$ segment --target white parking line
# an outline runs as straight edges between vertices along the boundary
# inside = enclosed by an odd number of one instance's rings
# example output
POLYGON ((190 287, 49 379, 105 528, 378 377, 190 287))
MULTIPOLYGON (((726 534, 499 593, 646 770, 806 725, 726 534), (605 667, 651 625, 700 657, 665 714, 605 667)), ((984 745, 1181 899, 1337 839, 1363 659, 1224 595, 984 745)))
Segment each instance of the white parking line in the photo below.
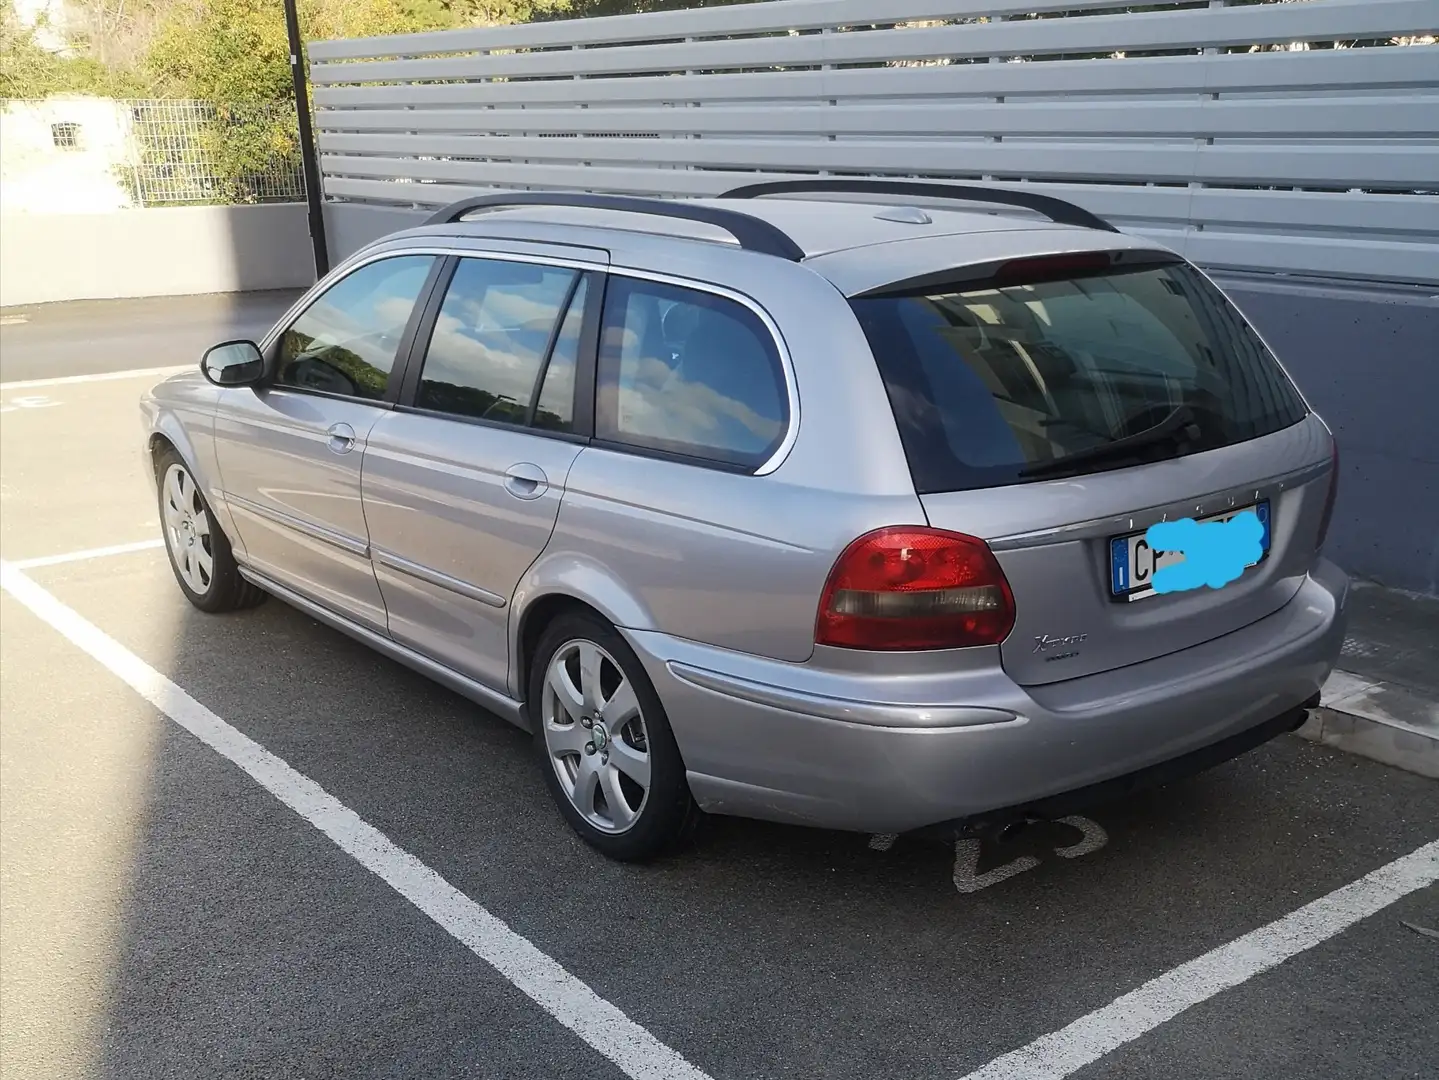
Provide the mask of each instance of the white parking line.
POLYGON ((1439 841, 1435 841, 1281 918, 1166 973, 1063 1028, 999 1058, 966 1076, 963 1080, 1061 1080, 1175 1017, 1181 1012, 1247 980, 1328 939, 1413 892, 1439 881, 1439 841))
POLYGON ((415 906, 544 1009, 634 1080, 710 1080, 705 1074, 521 936, 361 818, 324 789, 230 725, 178 686, 9 564, 0 561, 0 586, 79 648, 99 662, 177 724, 244 770, 257 782, 415 906))
POLYGON ((77 384, 152 376, 157 378, 198 369, 197 363, 188 365, 126 370, 124 371, 60 377, 23 380, 0 383, 0 391, 52 386, 77 384))
POLYGON ((22 571, 105 557, 132 553, 164 547, 164 540, 157 538, 148 540, 56 555, 13 561, 6 564, 16 570, 22 571))

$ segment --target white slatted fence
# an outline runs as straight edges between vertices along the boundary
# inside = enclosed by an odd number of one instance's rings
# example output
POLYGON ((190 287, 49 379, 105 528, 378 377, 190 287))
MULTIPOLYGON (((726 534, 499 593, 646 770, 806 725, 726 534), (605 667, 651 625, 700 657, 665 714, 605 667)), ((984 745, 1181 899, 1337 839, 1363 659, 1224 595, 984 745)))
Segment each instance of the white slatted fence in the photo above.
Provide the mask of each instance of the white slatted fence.
POLYGON ((1178 248, 1203 265, 1219 268, 1427 284, 1439 283, 1439 44, 1395 44, 1439 31, 1439 0, 1307 0, 1267 5, 1175 0, 1158 11, 1131 12, 1113 0, 780 0, 708 9, 320 43, 310 45, 325 193, 330 200, 393 207, 432 207, 487 188, 541 188, 667 195, 707 195, 753 180, 808 174, 909 176, 1033 184, 1178 248))

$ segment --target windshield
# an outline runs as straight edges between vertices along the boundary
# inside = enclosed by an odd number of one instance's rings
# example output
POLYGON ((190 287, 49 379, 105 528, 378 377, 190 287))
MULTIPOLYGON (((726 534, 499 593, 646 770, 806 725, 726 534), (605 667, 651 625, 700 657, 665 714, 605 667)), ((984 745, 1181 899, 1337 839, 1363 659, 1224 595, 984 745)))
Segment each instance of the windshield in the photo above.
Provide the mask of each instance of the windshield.
POLYGON ((1251 327, 1216 287, 1190 265, 1177 263, 1063 279, 855 299, 851 303, 866 333, 888 391, 917 489, 921 494, 1002 485, 1113 469, 1249 440, 1297 423, 1306 414, 1302 400, 1251 327), (1166 422, 1178 409, 1185 408, 1184 438, 1131 439, 1166 422), (1127 439, 1111 453, 1094 450, 1127 439))

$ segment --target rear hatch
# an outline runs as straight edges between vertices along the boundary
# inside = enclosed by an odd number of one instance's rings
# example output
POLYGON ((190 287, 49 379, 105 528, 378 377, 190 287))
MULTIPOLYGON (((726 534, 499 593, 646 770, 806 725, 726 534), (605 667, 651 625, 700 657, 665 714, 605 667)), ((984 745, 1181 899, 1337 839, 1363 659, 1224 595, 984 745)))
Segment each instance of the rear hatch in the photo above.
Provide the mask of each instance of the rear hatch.
POLYGON ((1019 260, 876 290, 851 300, 883 376, 929 525, 988 540, 1010 582, 1016 609, 1015 627, 1000 649, 1007 672, 1021 685, 1049 683, 1133 664, 1221 636, 1271 614, 1295 595, 1317 552, 1331 494, 1332 440, 1250 326, 1210 280, 1171 254, 1130 250, 1019 260), (1161 593, 1152 590, 1154 570, 1184 559, 1178 552, 1157 560, 1142 534, 1156 522, 1226 516, 1251 509, 1264 527, 1265 557, 1227 585, 1161 593))

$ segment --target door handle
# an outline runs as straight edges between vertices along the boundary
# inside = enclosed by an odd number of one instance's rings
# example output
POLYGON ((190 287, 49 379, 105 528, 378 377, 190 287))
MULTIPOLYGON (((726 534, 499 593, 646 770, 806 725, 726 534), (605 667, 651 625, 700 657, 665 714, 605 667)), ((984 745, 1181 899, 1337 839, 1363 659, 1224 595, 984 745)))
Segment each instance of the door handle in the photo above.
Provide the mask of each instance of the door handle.
POLYGON ((548 490, 548 477, 540 467, 531 463, 519 463, 512 466, 506 471, 504 485, 506 489, 513 497, 526 501, 537 499, 548 490))
POLYGON ((328 447, 331 452, 339 455, 348 454, 353 450, 356 440, 355 430, 347 423, 338 423, 331 426, 327 431, 328 447))

